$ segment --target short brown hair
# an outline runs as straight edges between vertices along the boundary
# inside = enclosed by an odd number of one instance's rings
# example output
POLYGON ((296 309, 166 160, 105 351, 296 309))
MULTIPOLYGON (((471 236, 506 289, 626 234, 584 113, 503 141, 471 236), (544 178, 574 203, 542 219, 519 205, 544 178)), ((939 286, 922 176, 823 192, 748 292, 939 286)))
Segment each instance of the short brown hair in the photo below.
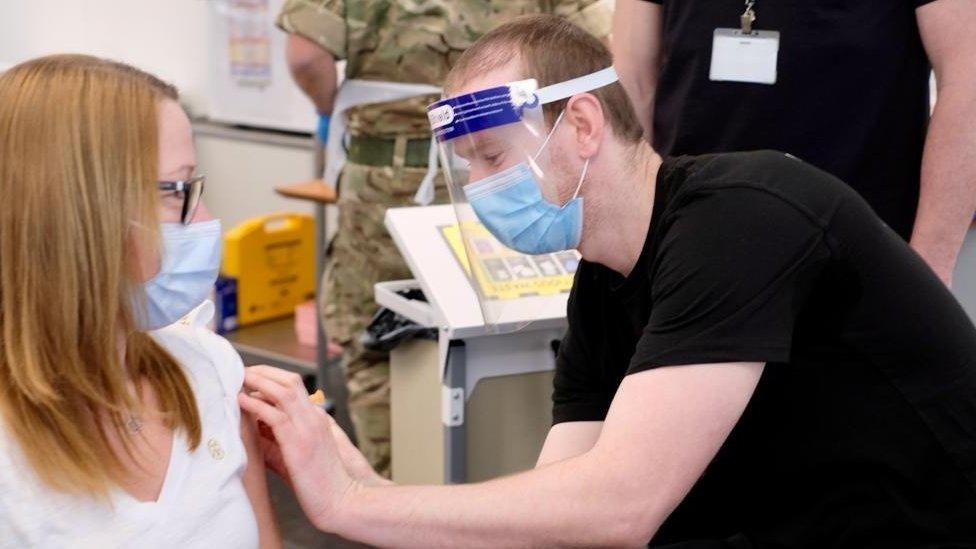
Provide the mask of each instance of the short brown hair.
MULTIPOLYGON (((500 26, 486 34, 461 55, 445 80, 445 90, 456 89, 473 75, 502 67, 517 57, 525 77, 536 78, 540 87, 568 80, 604 69, 612 65, 612 56, 606 47, 596 38, 564 18, 552 15, 526 15, 500 26)), ((622 85, 617 82, 590 92, 599 100, 614 134, 628 142, 637 143, 643 138, 643 129, 637 120, 634 109, 622 85)), ((545 106, 546 119, 551 123, 569 100, 562 100, 545 106)))

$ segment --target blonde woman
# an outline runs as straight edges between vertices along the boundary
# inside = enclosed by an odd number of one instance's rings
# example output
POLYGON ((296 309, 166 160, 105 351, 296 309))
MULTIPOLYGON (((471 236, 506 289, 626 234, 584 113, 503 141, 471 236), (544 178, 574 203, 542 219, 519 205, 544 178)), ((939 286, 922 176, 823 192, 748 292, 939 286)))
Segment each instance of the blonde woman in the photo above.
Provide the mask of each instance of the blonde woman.
POLYGON ((130 66, 85 56, 51 56, 23 63, 0 76, 0 547, 279 547, 262 466, 249 425, 242 423, 236 400, 243 378, 243 365, 228 343, 202 326, 206 318, 199 308, 215 278, 219 262, 220 223, 196 214, 204 179, 194 175, 195 157, 189 123, 171 86, 130 66))

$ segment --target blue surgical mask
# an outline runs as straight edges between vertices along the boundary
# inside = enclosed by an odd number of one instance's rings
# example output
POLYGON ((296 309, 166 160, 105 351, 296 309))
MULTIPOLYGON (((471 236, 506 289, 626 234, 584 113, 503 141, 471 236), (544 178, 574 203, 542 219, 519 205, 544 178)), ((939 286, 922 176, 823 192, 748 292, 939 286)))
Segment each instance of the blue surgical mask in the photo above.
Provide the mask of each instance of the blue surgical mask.
MULTIPOLYGON (((499 241, 508 247, 523 253, 535 255, 576 248, 580 245, 583 217, 583 199, 578 195, 589 164, 588 158, 580 176, 576 191, 571 199, 562 206, 551 203, 544 198, 534 173, 525 161, 465 186, 464 191, 468 201, 483 224, 499 241)), ((534 157, 538 157, 547 144, 562 117, 561 113, 550 133, 534 157)))
POLYGON ((217 278, 221 257, 221 226, 219 220, 187 224, 161 224, 162 250, 160 273, 143 284, 146 298, 145 315, 138 321, 141 330, 155 330, 172 324, 193 310, 207 298, 217 278))

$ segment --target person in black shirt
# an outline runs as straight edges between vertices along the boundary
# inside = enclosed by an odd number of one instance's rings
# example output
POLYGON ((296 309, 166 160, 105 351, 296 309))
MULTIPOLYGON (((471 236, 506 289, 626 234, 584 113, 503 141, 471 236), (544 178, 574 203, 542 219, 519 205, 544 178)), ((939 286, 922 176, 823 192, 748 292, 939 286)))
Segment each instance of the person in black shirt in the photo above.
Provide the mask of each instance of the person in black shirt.
MULTIPOLYGON (((474 485, 417 487, 391 485, 375 477, 328 418, 308 402, 300 377, 266 367, 249 368, 240 405, 271 428, 265 447, 268 464, 288 479, 313 523, 325 530, 379 546, 421 547, 654 546, 677 548, 811 548, 976 547, 976 329, 948 290, 915 252, 875 215, 864 200, 836 178, 782 152, 764 151, 661 159, 646 141, 619 82, 550 103, 548 152, 533 157, 544 204, 532 201, 480 211, 481 220, 502 239, 506 220, 521 219, 519 211, 548 212, 544 219, 570 221, 580 203, 560 207, 578 191, 582 199, 581 263, 568 304, 569 329, 559 350, 553 393, 553 426, 534 470, 474 485)), ((505 102, 496 87, 534 76, 542 87, 601 72, 611 63, 608 50, 582 30, 555 16, 520 18, 489 33, 460 58, 444 86, 449 97, 484 97, 492 108, 505 102)), ((463 136, 468 147, 454 150, 469 160, 471 186, 518 166, 520 145, 480 130, 463 136)), ((577 224, 550 223, 537 240, 517 240, 519 249, 566 238, 577 224)), ((525 187, 505 178, 497 193, 525 187)))
POLYGON ((715 40, 716 28, 740 29, 743 0, 617 0, 613 36, 614 62, 657 151, 665 156, 771 149, 786 151, 842 179, 862 195, 882 219, 914 247, 947 284, 951 283, 954 265, 976 205, 976 32, 976 4, 971 0, 755 0, 752 4, 754 32, 778 32, 778 54, 758 58, 775 70, 775 83, 758 82, 746 72, 732 76, 713 73, 716 68, 738 68, 747 55, 715 40), (930 60, 937 76, 938 99, 930 124, 930 60))

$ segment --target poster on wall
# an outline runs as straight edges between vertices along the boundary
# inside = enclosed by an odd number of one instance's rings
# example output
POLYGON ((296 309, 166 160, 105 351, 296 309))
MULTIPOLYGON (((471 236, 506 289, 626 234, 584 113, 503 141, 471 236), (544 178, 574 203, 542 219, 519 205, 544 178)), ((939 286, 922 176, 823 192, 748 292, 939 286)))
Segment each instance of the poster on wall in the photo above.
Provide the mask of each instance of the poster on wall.
POLYGON ((272 66, 271 61, 272 53, 269 21, 270 16, 268 0, 229 0, 226 15, 228 30, 228 59, 231 78, 240 86, 264 88, 272 83, 272 66))

